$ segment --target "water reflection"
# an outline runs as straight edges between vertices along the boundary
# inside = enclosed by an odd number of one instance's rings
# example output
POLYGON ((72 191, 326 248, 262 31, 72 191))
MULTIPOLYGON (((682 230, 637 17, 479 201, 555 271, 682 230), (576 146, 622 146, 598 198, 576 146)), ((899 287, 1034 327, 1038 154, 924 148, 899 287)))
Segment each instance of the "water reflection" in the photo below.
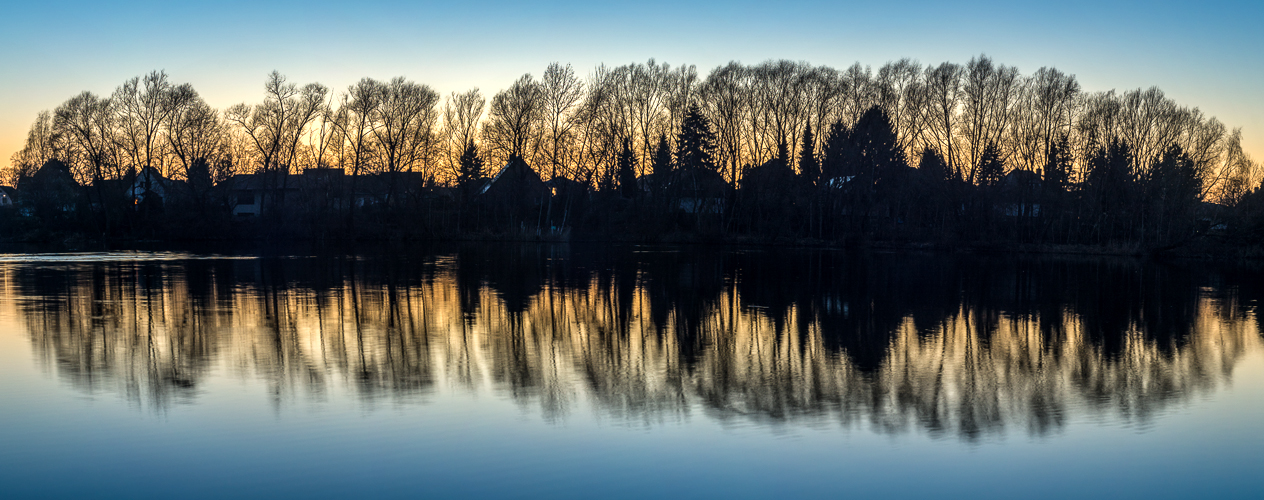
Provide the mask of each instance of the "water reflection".
POLYGON ((974 439, 1015 428, 1038 436, 1061 429, 1071 415, 1086 413, 1142 423, 1167 407, 1226 384, 1236 362, 1262 345, 1255 300, 1261 296, 1259 272, 1195 265, 1166 265, 1125 260, 852 255, 834 252, 734 251, 468 246, 444 252, 394 251, 344 257, 0 263, 5 307, 29 334, 39 360, 82 391, 123 395, 138 406, 159 409, 197 401, 207 381, 218 373, 266 381, 277 406, 301 398, 327 399, 346 386, 367 405, 390 400, 423 402, 433 390, 499 391, 551 419, 564 418, 582 399, 622 422, 647 425, 692 416, 762 424, 828 422, 892 433, 916 431, 974 439))

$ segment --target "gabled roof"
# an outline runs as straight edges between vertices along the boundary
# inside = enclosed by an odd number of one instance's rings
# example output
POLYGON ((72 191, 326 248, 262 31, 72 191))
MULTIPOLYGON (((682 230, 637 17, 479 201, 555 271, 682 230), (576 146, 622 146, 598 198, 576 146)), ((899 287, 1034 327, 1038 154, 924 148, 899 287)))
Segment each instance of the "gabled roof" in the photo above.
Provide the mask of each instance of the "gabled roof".
POLYGON ((496 175, 489 179, 479 191, 479 194, 485 194, 495 186, 499 184, 519 184, 523 183, 531 185, 539 185, 542 189, 545 185, 538 174, 523 160, 519 158, 514 158, 499 170, 496 175))

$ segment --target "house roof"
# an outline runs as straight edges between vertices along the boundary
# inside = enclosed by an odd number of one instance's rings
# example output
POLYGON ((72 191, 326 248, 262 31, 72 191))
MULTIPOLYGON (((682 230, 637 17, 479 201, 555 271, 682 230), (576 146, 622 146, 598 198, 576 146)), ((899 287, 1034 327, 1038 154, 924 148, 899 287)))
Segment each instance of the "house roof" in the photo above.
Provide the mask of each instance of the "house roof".
POLYGON ((519 158, 514 158, 499 170, 496 175, 489 179, 479 191, 480 194, 485 194, 492 190, 494 186, 508 184, 520 184, 537 185, 543 189, 544 183, 536 172, 523 160, 519 158))

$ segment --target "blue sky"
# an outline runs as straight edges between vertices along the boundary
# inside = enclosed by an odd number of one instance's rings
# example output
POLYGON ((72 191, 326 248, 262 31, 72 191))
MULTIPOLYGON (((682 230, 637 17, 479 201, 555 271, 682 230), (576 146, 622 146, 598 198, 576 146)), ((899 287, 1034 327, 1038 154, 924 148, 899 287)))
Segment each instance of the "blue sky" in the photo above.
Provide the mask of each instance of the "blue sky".
POLYGON ((733 59, 747 63, 783 58, 842 68, 856 62, 875 67, 905 56, 927 64, 964 61, 983 52, 1028 74, 1044 65, 1075 74, 1087 91, 1158 86, 1183 105, 1195 106, 1233 127, 1243 127, 1246 146, 1255 158, 1264 160, 1264 2, 964 2, 950 3, 895 0, 857 5, 841 2, 725 2, 645 1, 605 5, 593 2, 310 2, 30 2, 5 8, 0 28, 0 166, 19 148, 35 115, 84 90, 106 95, 127 78, 162 68, 177 82, 190 82, 213 107, 260 100, 265 75, 275 68, 297 83, 317 81, 340 90, 362 77, 388 78, 399 75, 430 85, 442 93, 478 86, 489 96, 526 72, 538 75, 550 61, 569 62, 583 75, 600 63, 616 65, 653 58, 673 64, 696 64, 701 75, 733 59))

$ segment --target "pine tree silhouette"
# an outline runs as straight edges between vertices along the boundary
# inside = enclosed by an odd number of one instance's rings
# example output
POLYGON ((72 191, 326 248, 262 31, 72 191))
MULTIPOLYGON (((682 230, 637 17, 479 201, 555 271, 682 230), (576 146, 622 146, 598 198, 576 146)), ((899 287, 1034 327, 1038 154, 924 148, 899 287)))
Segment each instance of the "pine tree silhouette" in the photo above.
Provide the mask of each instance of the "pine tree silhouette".
POLYGON ((811 185, 815 185, 820 177, 820 166, 815 154, 815 138, 809 123, 805 129, 798 159, 800 176, 811 185))
POLYGON ((460 158, 459 158, 457 179, 458 185, 467 195, 472 195, 479 181, 483 179, 485 175, 484 170, 484 164, 478 153, 477 147, 471 139, 467 144, 460 158))
POLYGON ((618 180, 621 195, 626 198, 632 198, 636 196, 637 187, 635 169, 636 159, 631 144, 631 140, 625 138, 623 142, 623 147, 617 159, 618 180))
POLYGON ((672 152, 666 134, 660 134, 658 143, 654 151, 654 155, 652 161, 652 173, 660 177, 664 176, 670 173, 673 168, 672 159, 672 152))
POLYGON ((949 179, 949 172, 948 167, 945 161, 938 151, 929 146, 924 148, 920 156, 918 167, 919 172, 928 180, 936 183, 945 181, 949 179))
POLYGON ((998 186, 1004 174, 1004 166, 1000 156, 1000 150, 994 142, 989 142, 985 148, 979 161, 978 170, 978 183, 982 186, 998 186))
POLYGON ((831 181, 851 174, 848 167, 852 157, 851 130, 840 121, 836 121, 831 125, 824 145, 823 158, 821 169, 822 180, 827 184, 831 181))
POLYGON ((708 120, 701 113, 696 104, 690 106, 683 120, 682 127, 678 140, 676 156, 678 166, 683 169, 690 169, 699 168, 713 171, 717 169, 714 159, 715 139, 708 120))

